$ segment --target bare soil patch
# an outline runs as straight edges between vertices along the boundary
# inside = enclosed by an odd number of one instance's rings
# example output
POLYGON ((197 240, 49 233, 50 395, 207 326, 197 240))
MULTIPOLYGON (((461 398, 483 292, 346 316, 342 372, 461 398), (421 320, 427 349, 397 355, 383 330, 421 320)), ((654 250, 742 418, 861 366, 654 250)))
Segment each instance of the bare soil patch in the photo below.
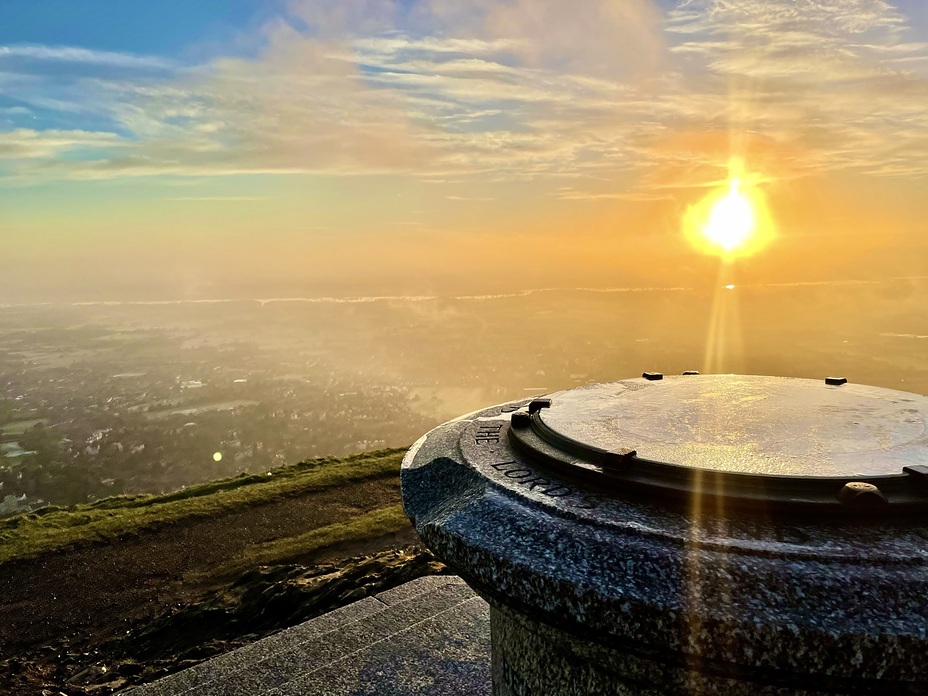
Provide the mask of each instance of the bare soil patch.
MULTIPOLYGON (((221 584, 221 579, 210 575, 211 570, 239 558, 249 546, 333 524, 400 501, 398 477, 364 481, 354 485, 328 489, 298 497, 276 500, 215 518, 192 519, 103 545, 65 550, 31 560, 12 562, 0 567, 0 659, 13 658, 29 653, 65 639, 72 650, 83 650, 126 633, 131 628, 178 605, 192 603, 221 584)), ((317 552, 314 561, 378 550, 386 545, 412 543, 416 538, 411 528, 408 532, 363 542, 317 552)))

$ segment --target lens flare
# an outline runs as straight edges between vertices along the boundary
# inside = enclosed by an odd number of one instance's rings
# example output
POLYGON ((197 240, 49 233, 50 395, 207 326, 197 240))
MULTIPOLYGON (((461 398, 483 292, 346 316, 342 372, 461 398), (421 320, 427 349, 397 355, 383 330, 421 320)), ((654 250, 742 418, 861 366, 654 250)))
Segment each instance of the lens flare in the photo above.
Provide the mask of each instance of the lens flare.
POLYGON ((684 216, 684 234, 692 245, 699 251, 728 259, 752 255, 766 246, 774 236, 774 227, 763 192, 755 185, 758 177, 746 174, 742 164, 734 159, 729 165, 729 178, 726 186, 714 190, 699 202, 689 207, 684 216))

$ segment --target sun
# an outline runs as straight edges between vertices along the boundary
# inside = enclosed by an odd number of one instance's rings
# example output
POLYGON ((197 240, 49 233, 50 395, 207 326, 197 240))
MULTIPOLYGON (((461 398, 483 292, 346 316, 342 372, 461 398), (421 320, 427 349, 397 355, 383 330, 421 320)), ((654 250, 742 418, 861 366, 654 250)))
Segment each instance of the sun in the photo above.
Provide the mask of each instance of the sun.
POLYGON ((764 194, 755 183, 759 177, 745 173, 743 163, 734 159, 729 166, 729 178, 724 186, 715 189, 699 202, 689 207, 684 216, 684 234, 693 246, 701 252, 729 259, 753 254, 767 245, 774 235, 774 228, 764 194))
POLYGON ((750 201, 740 190, 740 180, 734 179, 729 184, 729 190, 726 196, 713 205, 703 233, 711 242, 730 252, 736 249, 748 241, 756 226, 755 214, 750 201))

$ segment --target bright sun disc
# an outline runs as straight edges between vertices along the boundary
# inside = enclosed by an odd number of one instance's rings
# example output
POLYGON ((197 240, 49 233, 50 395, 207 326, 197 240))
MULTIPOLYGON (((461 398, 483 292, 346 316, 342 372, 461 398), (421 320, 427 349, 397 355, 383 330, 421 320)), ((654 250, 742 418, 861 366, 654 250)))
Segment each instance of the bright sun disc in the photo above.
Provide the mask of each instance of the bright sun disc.
POLYGON ((732 174, 726 187, 714 190, 699 202, 689 207, 684 216, 684 233, 690 243, 701 252, 726 258, 732 258, 754 254, 767 245, 774 235, 774 228, 762 191, 753 184, 750 176, 741 176, 742 166, 734 161, 730 167, 732 174))
POLYGON ((729 252, 737 248, 746 242, 754 230, 756 225, 755 216, 749 200, 739 190, 741 181, 733 180, 730 184, 729 193, 712 207, 704 232, 706 237, 729 252))

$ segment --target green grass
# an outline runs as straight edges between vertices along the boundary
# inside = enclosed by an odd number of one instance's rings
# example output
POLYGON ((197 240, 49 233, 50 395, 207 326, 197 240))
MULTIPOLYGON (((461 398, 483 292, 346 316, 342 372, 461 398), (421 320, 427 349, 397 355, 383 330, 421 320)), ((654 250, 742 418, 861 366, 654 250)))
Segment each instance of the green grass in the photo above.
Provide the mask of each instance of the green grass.
POLYGON ((160 528, 194 518, 215 516, 284 498, 398 474, 404 450, 396 449, 367 453, 342 459, 330 458, 314 460, 275 470, 269 474, 244 475, 194 486, 164 495, 119 496, 68 508, 49 506, 27 514, 0 520, 0 563, 29 558, 68 547, 99 543, 160 528))
POLYGON ((401 531, 411 525, 401 505, 394 505, 371 511, 353 518, 348 521, 321 527, 299 535, 271 541, 248 549, 241 558, 214 571, 211 575, 233 575, 258 566, 277 564, 295 560, 310 553, 344 542, 366 540, 401 531))

